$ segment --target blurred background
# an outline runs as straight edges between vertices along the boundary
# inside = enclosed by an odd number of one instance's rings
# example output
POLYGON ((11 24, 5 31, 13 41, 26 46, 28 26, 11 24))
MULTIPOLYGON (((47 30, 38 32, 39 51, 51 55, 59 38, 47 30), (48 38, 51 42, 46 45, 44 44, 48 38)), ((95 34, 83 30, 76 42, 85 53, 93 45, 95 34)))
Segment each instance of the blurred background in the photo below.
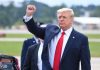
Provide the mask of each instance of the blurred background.
POLYGON ((88 36, 89 42, 89 46, 91 54, 92 59, 91 57, 92 70, 99 70, 100 68, 100 1, 98 0, 0 0, 0 54, 5 54, 19 57, 20 60, 21 51, 23 43, 23 41, 27 39, 27 38, 31 38, 33 35, 27 31, 27 29, 25 25, 22 20, 23 20, 23 16, 25 15, 25 11, 26 7, 28 4, 32 4, 36 5, 37 9, 36 13, 34 15, 36 21, 39 21, 45 23, 41 25, 53 24, 57 24, 56 17, 56 10, 60 8, 67 7, 71 8, 73 9, 75 13, 74 24, 74 28, 80 32, 81 32, 88 36))

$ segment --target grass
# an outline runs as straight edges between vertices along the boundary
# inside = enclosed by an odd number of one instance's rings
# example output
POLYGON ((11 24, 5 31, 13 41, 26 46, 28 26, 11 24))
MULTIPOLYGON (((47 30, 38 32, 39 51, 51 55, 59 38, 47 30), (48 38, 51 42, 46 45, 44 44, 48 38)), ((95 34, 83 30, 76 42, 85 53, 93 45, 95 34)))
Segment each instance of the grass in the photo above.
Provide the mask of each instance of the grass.
MULTIPOLYGON (((11 55, 18 56, 22 53, 21 52, 23 42, 0 42, 0 53, 11 55)), ((90 42, 89 44, 90 48, 89 46, 90 49, 91 55, 93 57, 100 57, 100 42, 90 42)))
POLYGON ((100 34, 85 34, 89 37, 87 38, 93 38, 100 39, 100 34))
POLYGON ((15 56, 16 55, 20 55, 21 53, 22 46, 22 42, 0 42, 0 52, 1 54, 14 55, 15 56))
MULTIPOLYGON (((9 42, 5 41, 5 42, 0 41, 0 53, 7 54, 9 55, 20 56, 23 42, 9 42)), ((92 58, 93 57, 100 57, 100 42, 89 42, 89 46, 92 58)), ((6 38, 31 38, 32 36, 32 34, 8 34, 7 33, 6 38)), ((85 34, 90 38, 100 39, 100 34, 85 34)))
MULTIPOLYGON (((6 38, 28 38, 32 37, 32 34, 8 34, 7 33, 6 38)), ((87 38, 93 38, 100 39, 100 34, 85 34, 89 37, 87 38)))
POLYGON ((6 38, 28 38, 32 37, 32 34, 8 34, 7 33, 6 38))
POLYGON ((100 42, 91 42, 89 43, 91 55, 93 57, 100 57, 100 42))

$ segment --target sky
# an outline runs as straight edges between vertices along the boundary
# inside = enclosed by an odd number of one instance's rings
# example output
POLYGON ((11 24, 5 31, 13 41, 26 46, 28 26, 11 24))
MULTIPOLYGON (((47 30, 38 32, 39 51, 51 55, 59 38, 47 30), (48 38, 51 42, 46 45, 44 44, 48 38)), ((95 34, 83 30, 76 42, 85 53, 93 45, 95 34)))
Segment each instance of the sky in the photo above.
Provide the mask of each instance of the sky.
MULTIPOLYGON (((66 6, 79 5, 87 6, 91 4, 97 5, 100 5, 100 0, 34 0, 36 1, 44 3, 49 5, 50 6, 61 5, 63 2, 66 6)), ((7 5, 10 1, 14 1, 16 5, 22 2, 24 0, 0 0, 0 4, 4 4, 7 5)), ((31 0, 27 0, 25 1, 29 1, 31 0)))

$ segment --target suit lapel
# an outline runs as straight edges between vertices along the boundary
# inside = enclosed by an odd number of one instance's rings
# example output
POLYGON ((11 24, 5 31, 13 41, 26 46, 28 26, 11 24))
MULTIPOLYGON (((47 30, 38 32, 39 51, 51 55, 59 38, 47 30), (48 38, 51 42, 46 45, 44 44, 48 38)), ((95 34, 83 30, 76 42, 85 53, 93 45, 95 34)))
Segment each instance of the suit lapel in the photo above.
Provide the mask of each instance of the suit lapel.
POLYGON ((40 43, 35 46, 33 47, 35 47, 34 52, 34 57, 33 55, 34 59, 34 65, 35 63, 37 67, 38 59, 38 53, 40 45, 40 43))
POLYGON ((73 44, 75 38, 74 33, 75 33, 74 29, 73 29, 69 38, 67 43, 66 44, 65 49, 62 56, 61 61, 62 62, 64 58, 67 53, 67 52, 69 49, 73 44))
POLYGON ((51 39, 56 35, 59 33, 60 29, 58 27, 51 29, 49 28, 47 32, 46 30, 46 34, 44 35, 46 35, 44 41, 44 47, 47 47, 48 43, 50 43, 51 39))

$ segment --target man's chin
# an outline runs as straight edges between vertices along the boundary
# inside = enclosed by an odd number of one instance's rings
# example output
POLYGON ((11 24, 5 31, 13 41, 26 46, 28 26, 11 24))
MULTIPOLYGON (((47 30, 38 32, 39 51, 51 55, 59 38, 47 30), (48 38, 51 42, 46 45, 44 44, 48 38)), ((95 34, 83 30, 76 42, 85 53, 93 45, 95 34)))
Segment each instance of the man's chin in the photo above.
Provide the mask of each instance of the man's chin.
POLYGON ((65 26, 62 25, 58 25, 62 28, 65 26))
POLYGON ((65 27, 62 25, 60 25, 60 28, 63 29, 65 27))

